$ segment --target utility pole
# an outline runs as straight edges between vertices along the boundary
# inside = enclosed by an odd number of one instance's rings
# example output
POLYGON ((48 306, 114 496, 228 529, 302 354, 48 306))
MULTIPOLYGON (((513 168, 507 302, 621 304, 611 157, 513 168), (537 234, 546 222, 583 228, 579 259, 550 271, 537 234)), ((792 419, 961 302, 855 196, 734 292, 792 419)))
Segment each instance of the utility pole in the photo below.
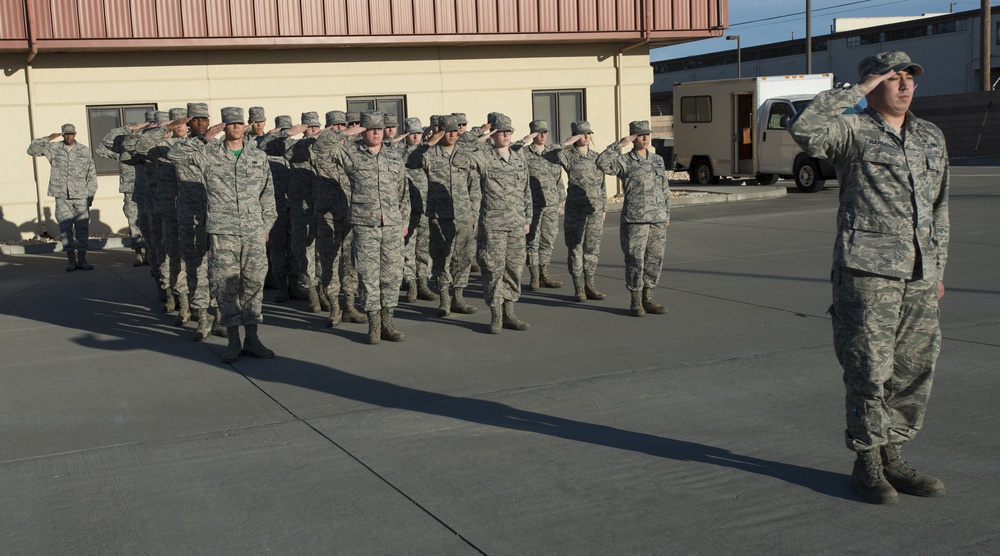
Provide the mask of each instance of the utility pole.
MULTIPOLYGON (((811 28, 811 0, 806 0, 805 14, 806 18, 805 22, 806 26, 806 74, 812 74, 812 46, 811 41, 812 37, 811 28)), ((989 0, 982 0, 988 5, 989 0)))
POLYGON ((981 0, 981 35, 982 39, 981 50, 981 69, 982 83, 981 90, 985 92, 991 91, 991 45, 992 41, 991 32, 991 15, 990 0, 981 0))

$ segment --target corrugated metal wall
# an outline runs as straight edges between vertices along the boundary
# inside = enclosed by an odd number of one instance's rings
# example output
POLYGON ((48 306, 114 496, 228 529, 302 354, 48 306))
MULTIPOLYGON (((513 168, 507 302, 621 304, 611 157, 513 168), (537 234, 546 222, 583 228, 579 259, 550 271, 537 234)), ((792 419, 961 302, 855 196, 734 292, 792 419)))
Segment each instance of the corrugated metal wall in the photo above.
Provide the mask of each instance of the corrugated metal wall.
MULTIPOLYGON (((283 37, 386 37, 461 35, 513 35, 587 33, 638 33, 644 30, 644 0, 211 0, 27 0, 33 9, 35 40, 92 41, 132 39, 278 38, 283 37)), ((653 0, 651 30, 655 32, 707 30, 726 17, 718 12, 720 4, 717 0, 653 0)), ((25 30, 26 13, 24 0, 6 0, 0 4, 0 42, 27 38, 25 30)))

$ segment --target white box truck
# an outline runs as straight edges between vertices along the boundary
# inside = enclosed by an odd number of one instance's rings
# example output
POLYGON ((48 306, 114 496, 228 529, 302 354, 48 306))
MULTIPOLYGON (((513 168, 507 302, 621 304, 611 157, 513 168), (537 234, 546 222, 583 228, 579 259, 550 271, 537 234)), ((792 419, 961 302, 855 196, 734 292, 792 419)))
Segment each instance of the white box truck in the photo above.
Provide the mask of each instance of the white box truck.
POLYGON ((781 178, 794 178, 798 188, 804 192, 813 192, 822 189, 826 179, 834 178, 834 170, 826 161, 809 157, 795 144, 787 130, 788 120, 800 111, 820 92, 833 87, 833 74, 813 74, 809 75, 767 76, 681 83, 675 83, 673 91, 674 125, 674 150, 679 169, 688 171, 692 183, 703 185, 719 182, 720 176, 755 178, 760 184, 771 185, 781 178))

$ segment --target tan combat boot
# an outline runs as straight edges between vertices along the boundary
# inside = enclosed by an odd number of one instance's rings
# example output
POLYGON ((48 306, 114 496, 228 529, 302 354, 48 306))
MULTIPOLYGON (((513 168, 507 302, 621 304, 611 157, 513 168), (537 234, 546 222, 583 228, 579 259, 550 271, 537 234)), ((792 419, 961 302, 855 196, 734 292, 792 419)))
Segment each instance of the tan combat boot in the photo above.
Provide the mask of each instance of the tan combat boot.
POLYGON ((390 308, 383 308, 381 311, 381 338, 393 342, 401 342, 405 340, 405 335, 400 331, 394 327, 393 320, 393 310, 390 308))
POLYGON ((653 288, 644 288, 642 296, 642 305, 646 312, 652 314, 666 314, 668 311, 667 307, 657 303, 653 298, 652 292, 653 288))
POLYGON ((503 312, 503 328, 521 331, 529 330, 530 324, 523 321, 519 320, 514 311, 514 301, 504 301, 502 306, 503 312))
POLYGON ((883 466, 883 473, 887 482, 898 491, 917 496, 928 497, 936 497, 945 495, 945 487, 942 481, 936 478, 920 474, 903 460, 901 452, 902 443, 892 443, 881 447, 881 459, 883 466))
POLYGON ((862 452, 858 452, 854 465, 851 478, 852 487, 864 500, 872 504, 887 505, 895 504, 899 501, 897 491, 884 478, 879 450, 872 449, 862 452))

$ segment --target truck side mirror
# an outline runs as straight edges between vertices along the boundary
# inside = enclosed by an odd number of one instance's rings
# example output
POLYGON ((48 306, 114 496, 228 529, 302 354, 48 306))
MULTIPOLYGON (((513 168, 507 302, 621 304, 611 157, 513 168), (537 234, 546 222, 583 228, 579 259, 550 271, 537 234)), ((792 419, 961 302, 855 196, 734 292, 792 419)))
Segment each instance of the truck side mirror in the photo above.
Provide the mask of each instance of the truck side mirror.
POLYGON ((787 129, 789 122, 789 117, 786 115, 780 118, 779 123, 780 128, 785 129, 787 129))

